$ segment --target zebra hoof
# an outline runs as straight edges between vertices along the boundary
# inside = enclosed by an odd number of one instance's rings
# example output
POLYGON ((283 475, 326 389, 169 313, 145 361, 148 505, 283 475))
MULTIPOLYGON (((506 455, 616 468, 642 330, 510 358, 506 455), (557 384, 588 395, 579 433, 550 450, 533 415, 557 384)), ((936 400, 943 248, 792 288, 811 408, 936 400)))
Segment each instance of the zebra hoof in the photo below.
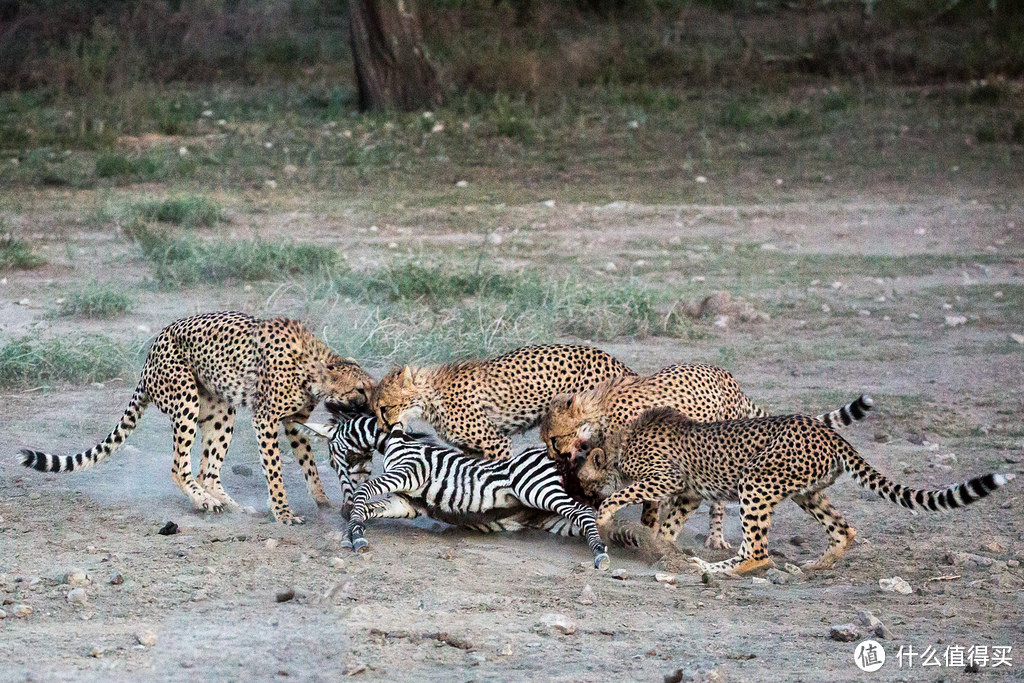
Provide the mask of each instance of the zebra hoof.
POLYGON ((608 569, 610 564, 609 554, 605 553, 601 553, 596 555, 594 559, 594 568, 603 571, 608 569))
POLYGON ((347 549, 352 550, 353 546, 351 538, 347 536, 340 542, 340 547, 343 549, 347 549))
POLYGON ((358 538, 354 538, 352 542, 352 549, 356 552, 365 552, 368 545, 368 543, 364 537, 360 537, 358 538))

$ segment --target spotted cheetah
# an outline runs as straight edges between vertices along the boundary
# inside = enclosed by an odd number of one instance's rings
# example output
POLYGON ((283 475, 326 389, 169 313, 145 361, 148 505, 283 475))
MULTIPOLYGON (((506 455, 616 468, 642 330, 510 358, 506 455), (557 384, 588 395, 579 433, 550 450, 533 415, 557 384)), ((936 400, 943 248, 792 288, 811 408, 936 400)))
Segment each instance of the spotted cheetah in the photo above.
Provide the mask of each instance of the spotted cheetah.
POLYGON ((510 435, 535 427, 552 398, 559 393, 583 391, 602 381, 621 375, 635 375, 626 365, 599 349, 576 345, 543 345, 523 347, 491 360, 462 362, 423 368, 407 366, 393 370, 378 383, 371 396, 370 406, 385 430, 399 424, 407 427, 407 421, 419 417, 431 424, 441 438, 466 451, 492 459, 507 458, 513 453, 510 435))
POLYGON ((238 508, 221 484, 220 470, 232 437, 235 407, 251 405, 253 425, 259 437, 262 463, 268 482, 272 510, 277 521, 289 525, 303 522, 289 510, 281 475, 278 441, 279 425, 282 421, 296 457, 303 469, 309 492, 319 505, 328 504, 308 441, 294 425, 306 420, 322 397, 343 405, 365 405, 373 382, 354 360, 339 357, 297 321, 282 318, 262 320, 237 312, 219 312, 191 316, 171 323, 158 334, 148 354, 139 383, 119 423, 102 442, 76 455, 62 456, 22 449, 22 464, 43 472, 68 472, 91 467, 112 454, 133 430, 150 401, 171 418, 174 440, 173 480, 199 510, 220 512, 224 507, 238 508), (198 429, 203 433, 203 451, 198 478, 193 479, 190 454, 198 429))
MULTIPOLYGON (((709 422, 750 417, 765 417, 768 413, 745 396, 732 374, 722 368, 703 364, 679 364, 666 367, 649 376, 626 376, 604 381, 589 391, 555 396, 541 422, 541 438, 548 448, 549 456, 558 461, 567 461, 574 452, 578 457, 589 442, 600 442, 606 435, 620 430, 646 410, 659 407, 673 407, 697 422, 709 422)), ((830 426, 845 425, 863 418, 872 405, 871 397, 864 395, 840 409, 815 417, 830 426)), ((706 547, 722 549, 731 547, 723 537, 724 503, 716 502, 711 505, 710 532, 705 543, 706 547)), ((658 503, 644 503, 642 523, 651 529, 656 525, 659 512, 658 503)))
POLYGON ((615 512, 621 507, 643 501, 674 500, 673 513, 661 521, 673 536, 702 499, 739 501, 744 539, 736 557, 712 564, 692 557, 701 570, 713 573, 743 573, 771 564, 766 547, 772 510, 789 497, 824 526, 830 543, 821 557, 805 565, 809 569, 831 568, 857 534, 834 508, 824 492, 845 469, 859 483, 884 498, 909 509, 946 510, 973 503, 1014 478, 1014 474, 988 474, 939 490, 916 490, 893 482, 869 465, 842 436, 819 420, 801 414, 703 423, 692 421, 674 408, 656 408, 645 413, 582 457, 578 475, 586 488, 618 489, 599 506, 598 530, 610 529, 615 512))

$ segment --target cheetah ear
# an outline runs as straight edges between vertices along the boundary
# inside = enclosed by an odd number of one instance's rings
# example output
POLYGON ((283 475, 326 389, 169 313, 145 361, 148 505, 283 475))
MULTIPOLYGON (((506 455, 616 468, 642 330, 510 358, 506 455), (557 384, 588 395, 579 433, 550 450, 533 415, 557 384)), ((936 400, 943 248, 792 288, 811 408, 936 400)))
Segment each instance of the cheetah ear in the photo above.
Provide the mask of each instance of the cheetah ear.
POLYGON ((598 447, 591 450, 590 455, 593 461, 594 466, 599 469, 604 469, 607 465, 608 458, 604 449, 600 447, 598 447))
POLYGON ((330 440, 333 436, 333 431, 329 425, 318 423, 304 423, 298 422, 294 424, 300 431, 310 436, 314 436, 330 440))
POLYGON ((405 365, 402 370, 400 377, 401 382, 403 386, 412 386, 414 379, 412 370, 409 365, 405 365))

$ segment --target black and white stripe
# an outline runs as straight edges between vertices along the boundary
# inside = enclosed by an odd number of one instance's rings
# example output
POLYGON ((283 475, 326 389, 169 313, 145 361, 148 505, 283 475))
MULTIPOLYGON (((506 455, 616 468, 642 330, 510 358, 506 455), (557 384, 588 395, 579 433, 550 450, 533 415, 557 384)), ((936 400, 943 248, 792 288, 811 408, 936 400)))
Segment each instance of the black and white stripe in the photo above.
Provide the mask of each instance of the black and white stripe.
POLYGON ((864 393, 854 401, 831 412, 815 416, 815 418, 830 427, 838 429, 841 426, 847 426, 864 418, 871 410, 874 402, 870 395, 864 393))
POLYGON ((562 486, 560 474, 542 446, 531 448, 506 460, 488 461, 469 456, 456 449, 418 439, 396 427, 386 436, 377 433, 375 418, 361 416, 337 424, 330 440, 331 461, 342 480, 341 465, 353 463, 353 453, 372 453, 373 446, 379 446, 384 455, 383 473, 364 482, 354 493, 348 531, 354 548, 358 550, 367 546, 364 534, 366 520, 376 517, 411 518, 423 515, 463 527, 485 532, 520 529, 526 527, 543 529, 562 535, 584 535, 594 556, 595 567, 606 568, 608 560, 606 548, 597 531, 594 510, 573 500, 562 486))

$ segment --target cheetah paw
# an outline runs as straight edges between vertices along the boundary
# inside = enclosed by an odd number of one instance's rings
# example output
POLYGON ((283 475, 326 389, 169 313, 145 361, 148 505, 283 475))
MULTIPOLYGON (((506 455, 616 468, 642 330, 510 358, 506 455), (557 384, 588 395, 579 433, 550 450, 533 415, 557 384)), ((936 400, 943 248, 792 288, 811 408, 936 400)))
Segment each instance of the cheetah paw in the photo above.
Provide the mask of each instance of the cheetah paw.
POLYGON ((275 515, 277 521, 282 524, 287 525, 301 525, 305 523, 305 521, 302 517, 296 516, 289 512, 282 512, 275 515))
POLYGON ((706 548, 721 550, 731 549, 733 546, 729 543, 721 535, 712 535, 707 537, 704 544, 706 548))

